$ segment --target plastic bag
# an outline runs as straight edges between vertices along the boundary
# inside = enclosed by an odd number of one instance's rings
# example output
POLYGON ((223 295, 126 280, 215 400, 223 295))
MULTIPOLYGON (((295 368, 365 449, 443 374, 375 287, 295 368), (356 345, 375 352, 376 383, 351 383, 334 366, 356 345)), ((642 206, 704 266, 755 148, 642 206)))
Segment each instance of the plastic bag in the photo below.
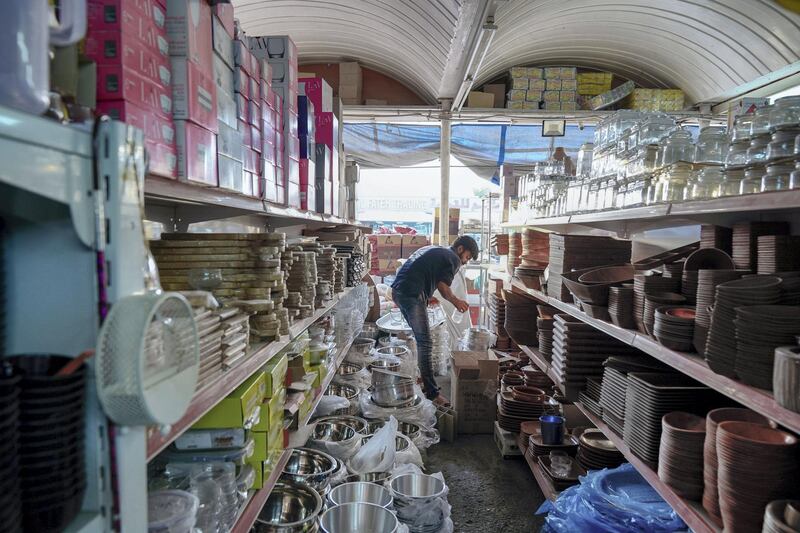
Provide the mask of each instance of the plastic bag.
POLYGON ((362 414, 366 418, 375 418, 386 419, 392 416, 396 418, 400 421, 413 423, 423 427, 429 428, 434 426, 436 422, 436 407, 432 402, 423 396, 420 388, 415 384, 415 391, 417 395, 421 400, 419 404, 413 406, 401 408, 387 408, 381 407, 372 402, 371 397, 371 393, 364 389, 359 396, 359 403, 362 414))
MULTIPOLYGON (((341 375, 337 374, 333 379, 333 383, 338 383, 350 385, 355 387, 358 389, 367 389, 371 384, 371 373, 365 364, 363 369, 355 373, 347 375, 341 375)), ((357 364, 363 364, 362 362, 357 364)))
POLYGON ((570 487, 561 493, 555 502, 546 501, 538 510, 536 514, 547 514, 543 531, 554 533, 570 533, 576 531, 588 531, 602 533, 664 533, 686 530, 687 527, 674 511, 636 471, 632 465, 626 463, 615 469, 605 469, 591 472, 580 478, 580 484, 570 487), (618 484, 615 478, 619 478, 624 481, 618 484))
MULTIPOLYGON (((464 314, 460 322, 456 322, 452 318, 455 306, 441 296, 437 289, 434 293, 434 297, 438 299, 446 318, 445 323, 450 335, 451 349, 455 350, 459 349, 459 342, 465 332, 472 326, 471 317, 468 312, 464 314)), ((467 300, 466 280, 463 269, 460 269, 455 276, 450 288, 454 295, 463 300, 467 300)))
POLYGON ((327 416, 332 414, 336 411, 342 409, 346 409, 350 407, 350 400, 341 396, 331 395, 323 395, 314 413, 315 416, 327 416))
POLYGON ((412 441, 419 450, 426 450, 431 446, 440 443, 440 435, 437 429, 420 426, 420 432, 412 441))
POLYGON ((483 326, 479 326, 474 329, 481 329, 480 336, 482 342, 478 343, 476 338, 471 335, 469 331, 464 332, 458 344, 458 350, 463 351, 475 351, 484 352, 494 345, 498 337, 492 332, 483 326))
POLYGON ((422 474, 424 473, 421 468, 417 465, 412 463, 400 463, 402 464, 397 464, 392 468, 391 473, 392 478, 400 476, 406 474, 422 474))
MULTIPOLYGON (((445 482, 444 492, 441 497, 437 498, 430 502, 426 502, 412 503, 404 507, 397 509, 397 515, 399 520, 408 525, 410 529, 424 529, 442 523, 439 532, 452 533, 453 529, 452 522, 446 523, 450 517, 451 507, 447 501, 447 495, 449 490, 445 482)), ((431 476, 441 479, 444 484, 444 476, 440 473, 436 473, 431 476)), ((390 485, 389 490, 393 497, 397 497, 390 485)))
POLYGON ((363 435, 357 433, 354 437, 340 442, 322 441, 310 438, 307 443, 308 447, 320 450, 327 453, 337 459, 346 463, 349 459, 355 455, 362 446, 361 443, 363 435))
POLYGON ((408 443, 408 448, 396 452, 395 464, 414 464, 421 468, 424 468, 424 464, 419 450, 412 440, 406 436, 398 432, 396 437, 400 437, 408 443))
POLYGON ((354 455, 347 463, 348 470, 353 473, 386 472, 390 471, 394 464, 395 460, 395 436, 398 424, 397 419, 390 417, 389 421, 372 436, 354 455))

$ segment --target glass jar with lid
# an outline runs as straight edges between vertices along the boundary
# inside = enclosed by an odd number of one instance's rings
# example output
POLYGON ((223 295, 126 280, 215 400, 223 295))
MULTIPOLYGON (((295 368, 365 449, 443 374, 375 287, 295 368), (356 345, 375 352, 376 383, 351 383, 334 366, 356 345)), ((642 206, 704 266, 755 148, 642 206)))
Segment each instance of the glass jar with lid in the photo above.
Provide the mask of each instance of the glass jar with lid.
POLYGON ((773 106, 768 105, 756 109, 754 113, 753 119, 751 124, 750 135, 751 138, 770 133, 770 116, 773 106))
POLYGON ((662 189, 662 196, 661 201, 666 202, 679 202, 684 200, 686 189, 691 177, 692 167, 691 163, 682 162, 678 162, 669 167, 662 189))
POLYGON ((747 151, 750 145, 749 139, 745 139, 729 144, 728 151, 725 160, 726 167, 736 167, 745 165, 747 160, 747 151))
POLYGON ((741 183, 745 176, 745 171, 741 168, 725 168, 723 180, 720 185, 720 197, 733 196, 737 196, 741 194, 741 183))
POLYGON ((671 132, 675 127, 675 121, 669 116, 663 113, 651 113, 641 123, 639 127, 638 142, 638 146, 641 147, 650 144, 656 144, 671 132))
POLYGON ((773 160, 794 155, 796 140, 800 134, 800 127, 790 128, 777 129, 772 135, 766 151, 766 160, 773 160))
POLYGON ((738 116, 734 119, 733 128, 731 134, 731 142, 737 142, 745 140, 749 140, 752 124, 754 117, 754 113, 747 113, 738 116))
POLYGON ((769 126, 771 130, 786 128, 793 128, 800 127, 800 95, 788 96, 776 100, 771 109, 769 117, 769 126))
POLYGON ((725 161, 725 157, 727 154, 729 142, 725 127, 717 126, 708 126, 701 130, 697 141, 694 159, 694 162, 704 163, 721 164, 725 161))
POLYGON ((692 173, 691 182, 687 185, 685 199, 688 200, 694 200, 716 198, 720 196, 720 187, 724 178, 724 174, 721 166, 706 166, 692 173))
POLYGON ((659 167, 666 167, 680 161, 687 162, 692 162, 694 154, 694 147, 691 134, 686 128, 677 128, 664 140, 659 167))
POLYGON ((593 154, 593 143, 586 142, 582 144, 578 152, 576 163, 576 176, 583 177, 587 176, 591 173, 593 154))
POLYGON ((767 165, 766 172, 762 177, 762 183, 761 190, 762 192, 786 190, 790 188, 790 175, 795 169, 794 164, 779 163, 767 165))
POLYGON ((750 143, 746 155, 746 164, 750 165, 762 163, 766 161, 766 156, 768 144, 771 140, 771 135, 761 135, 759 136, 751 137, 750 143))
POLYGON ((744 179, 741 180, 740 185, 740 194, 752 194, 761 192, 761 180, 766 171, 765 165, 755 165, 745 168, 744 173, 744 179))

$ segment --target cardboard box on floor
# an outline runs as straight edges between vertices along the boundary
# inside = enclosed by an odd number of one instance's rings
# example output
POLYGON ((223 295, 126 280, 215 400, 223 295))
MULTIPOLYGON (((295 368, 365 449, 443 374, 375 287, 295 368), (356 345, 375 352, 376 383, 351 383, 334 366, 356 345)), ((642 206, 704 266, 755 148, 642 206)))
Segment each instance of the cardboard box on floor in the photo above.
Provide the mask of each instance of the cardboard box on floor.
POLYGON ((464 352, 454 351, 451 355, 451 376, 452 396, 451 401, 456 414, 456 426, 458 434, 489 434, 493 433, 496 416, 496 396, 494 392, 497 386, 498 370, 499 366, 497 358, 490 349, 488 352, 464 352))

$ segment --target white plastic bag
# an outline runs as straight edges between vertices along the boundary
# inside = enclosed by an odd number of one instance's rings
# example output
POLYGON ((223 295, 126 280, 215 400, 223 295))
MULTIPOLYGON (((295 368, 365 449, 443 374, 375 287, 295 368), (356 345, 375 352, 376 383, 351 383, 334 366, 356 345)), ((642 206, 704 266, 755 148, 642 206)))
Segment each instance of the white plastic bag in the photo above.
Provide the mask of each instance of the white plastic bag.
POLYGON ((422 427, 430 428, 434 426, 436 422, 436 408, 432 402, 423 396, 420 388, 415 384, 415 392, 421 399, 420 403, 414 406, 401 408, 384 408, 379 406, 372 402, 370 392, 366 390, 362 391, 359 397, 359 403, 362 413, 365 418, 375 418, 386 419, 392 416, 401 421, 413 423, 422 427))
POLYGON ((361 447, 362 435, 357 433, 355 436, 347 440, 338 442, 322 441, 313 439, 313 435, 307 442, 307 446, 327 453, 337 459, 345 463, 358 452, 361 447))
POLYGON ((342 409, 346 409, 350 407, 350 402, 348 399, 341 396, 333 395, 324 395, 321 399, 314 413, 314 415, 318 417, 331 415, 336 411, 342 409))
POLYGON ((364 368, 358 372, 344 376, 338 374, 333 378, 333 382, 336 383, 351 385, 359 389, 367 389, 371 384, 371 373, 364 363, 360 362, 356 364, 363 364, 364 368))
MULTIPOLYGON (((438 532, 452 533, 452 522, 448 525, 448 520, 450 517, 451 507, 447 501, 447 495, 449 490, 445 482, 445 488, 442 496, 430 502, 412 503, 404 507, 397 509, 397 515, 399 520, 408 525, 410 529, 423 529, 441 523, 442 525, 438 532)), ((440 479, 444 482, 444 476, 440 473, 436 473, 431 475, 440 479)), ((397 497, 390 485, 389 490, 393 497, 397 497)))
MULTIPOLYGON (((448 330, 450 334, 451 349, 457 350, 460 340, 466 331, 472 326, 471 317, 468 312, 463 314, 460 322, 454 321, 452 317, 455 306, 451 303, 443 298, 437 289, 434 293, 434 297, 438 299, 442 308, 445 317, 448 330)), ((450 287, 451 290, 455 296, 463 300, 467 300, 466 279, 464 273, 464 269, 460 269, 456 274, 450 287)))
POLYGON ((427 450, 430 446, 440 443, 440 434, 435 428, 431 428, 420 426, 420 430, 419 435, 412 440, 416 447, 420 450, 427 450))
POLYGON ((390 417, 389 421, 372 436, 355 454, 347 464, 349 472, 359 474, 373 472, 387 472, 391 470, 395 461, 395 435, 397 431, 398 422, 394 417, 390 417))
POLYGON ((400 433, 396 435, 404 440, 408 443, 408 448, 396 452, 395 463, 396 465, 401 464, 414 464, 420 468, 424 468, 424 464, 418 448, 411 439, 400 433))

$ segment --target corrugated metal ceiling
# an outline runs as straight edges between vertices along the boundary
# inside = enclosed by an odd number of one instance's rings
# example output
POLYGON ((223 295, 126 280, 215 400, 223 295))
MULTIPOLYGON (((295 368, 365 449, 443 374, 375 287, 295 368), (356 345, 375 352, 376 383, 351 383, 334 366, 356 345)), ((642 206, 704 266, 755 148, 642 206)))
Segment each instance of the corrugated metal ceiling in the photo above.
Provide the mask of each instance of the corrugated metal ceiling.
MULTIPOLYGON (((781 8, 771 0, 510 0, 500 6, 495 19, 498 29, 482 67, 478 82, 487 80, 518 64, 568 64, 609 70, 649 86, 682 88, 692 102, 706 101, 733 88, 792 63, 800 61, 800 17, 781 8)), ((395 77, 432 102, 436 100, 463 3, 468 0, 234 0, 237 16, 250 35, 289 34, 297 41, 302 62, 356 59, 366 66, 395 77)))

